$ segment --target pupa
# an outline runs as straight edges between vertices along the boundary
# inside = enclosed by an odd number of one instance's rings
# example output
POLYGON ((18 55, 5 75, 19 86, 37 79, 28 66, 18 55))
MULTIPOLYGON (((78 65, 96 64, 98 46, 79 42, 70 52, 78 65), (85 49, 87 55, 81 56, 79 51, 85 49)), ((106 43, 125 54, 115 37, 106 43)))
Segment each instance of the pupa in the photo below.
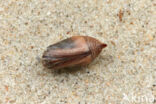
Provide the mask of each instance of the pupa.
POLYGON ((104 48, 108 45, 104 43, 103 43, 96 39, 92 37, 88 36, 73 36, 71 37, 66 39, 52 45, 48 46, 46 51, 44 51, 42 58, 42 62, 45 67, 52 69, 60 69, 70 67, 81 66, 88 65, 90 63, 99 55, 103 48, 104 48))

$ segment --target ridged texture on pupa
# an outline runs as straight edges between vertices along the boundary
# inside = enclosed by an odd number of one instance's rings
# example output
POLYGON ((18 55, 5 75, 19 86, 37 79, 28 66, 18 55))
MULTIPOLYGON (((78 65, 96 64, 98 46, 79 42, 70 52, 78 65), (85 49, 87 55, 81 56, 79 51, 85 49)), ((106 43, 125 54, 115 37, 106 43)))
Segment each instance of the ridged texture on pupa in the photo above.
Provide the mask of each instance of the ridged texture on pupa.
POLYGON ((87 36, 74 36, 70 38, 68 38, 57 43, 49 46, 45 52, 43 54, 42 59, 43 65, 49 68, 58 69, 67 67, 80 66, 86 65, 93 61, 99 54, 103 48, 107 46, 106 44, 102 43, 94 38, 87 36))

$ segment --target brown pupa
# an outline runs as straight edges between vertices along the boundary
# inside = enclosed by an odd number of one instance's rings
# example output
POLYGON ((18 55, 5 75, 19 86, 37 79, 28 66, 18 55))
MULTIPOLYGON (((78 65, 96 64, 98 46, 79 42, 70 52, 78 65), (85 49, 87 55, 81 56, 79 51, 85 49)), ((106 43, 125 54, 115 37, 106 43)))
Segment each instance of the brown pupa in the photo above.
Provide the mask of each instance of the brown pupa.
POLYGON ((48 46, 46 51, 43 53, 42 60, 43 65, 48 68, 59 69, 69 67, 77 66, 81 66, 86 65, 93 61, 99 54, 102 50, 104 48, 107 46, 106 44, 102 43, 96 39, 88 36, 74 36, 70 38, 68 38, 52 45, 48 46))

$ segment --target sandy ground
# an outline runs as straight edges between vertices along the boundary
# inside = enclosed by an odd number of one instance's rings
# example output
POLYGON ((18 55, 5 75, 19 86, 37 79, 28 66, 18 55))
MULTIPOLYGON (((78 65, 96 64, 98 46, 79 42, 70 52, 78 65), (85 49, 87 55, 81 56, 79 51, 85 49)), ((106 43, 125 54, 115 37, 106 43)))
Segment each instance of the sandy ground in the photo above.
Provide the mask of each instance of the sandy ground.
POLYGON ((156 103, 156 0, 0 0, 0 104, 152 104, 156 103), (103 42, 108 44, 108 47, 104 49, 98 58, 88 66, 75 69, 54 71, 44 68, 40 62, 35 57, 41 57, 47 46, 66 38, 75 35, 84 35, 91 36, 98 39, 103 42))

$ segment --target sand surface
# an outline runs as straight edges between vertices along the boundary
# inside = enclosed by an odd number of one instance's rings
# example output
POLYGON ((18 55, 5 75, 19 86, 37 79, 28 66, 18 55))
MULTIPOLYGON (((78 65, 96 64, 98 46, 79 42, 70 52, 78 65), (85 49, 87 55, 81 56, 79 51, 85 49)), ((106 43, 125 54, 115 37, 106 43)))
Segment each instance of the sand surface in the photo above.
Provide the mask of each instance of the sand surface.
POLYGON ((0 0, 0 104, 152 104, 156 103, 156 0, 0 0), (47 46, 59 41, 75 35, 82 35, 91 36, 103 42, 108 44, 108 47, 104 49, 98 58, 88 66, 76 69, 55 71, 44 68, 41 63, 37 59, 37 57, 41 57, 47 46))

